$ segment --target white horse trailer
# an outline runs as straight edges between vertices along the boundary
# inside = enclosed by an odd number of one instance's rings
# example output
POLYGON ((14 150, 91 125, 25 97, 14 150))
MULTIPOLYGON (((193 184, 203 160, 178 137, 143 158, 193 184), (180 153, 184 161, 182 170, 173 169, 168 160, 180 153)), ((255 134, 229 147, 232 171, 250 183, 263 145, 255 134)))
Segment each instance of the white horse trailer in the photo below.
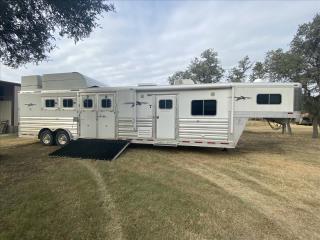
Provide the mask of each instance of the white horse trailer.
POLYGON ((50 145, 56 142, 59 145, 65 145, 71 140, 82 138, 127 140, 133 143, 174 146, 191 146, 229 148, 235 148, 249 118, 288 119, 298 118, 300 114, 300 105, 301 85, 297 83, 230 83, 208 84, 185 84, 165 86, 147 85, 140 85, 132 87, 104 87, 100 84, 78 73, 62 73, 39 76, 30 76, 22 77, 22 86, 19 96, 19 136, 25 136, 38 137, 44 145, 50 145))

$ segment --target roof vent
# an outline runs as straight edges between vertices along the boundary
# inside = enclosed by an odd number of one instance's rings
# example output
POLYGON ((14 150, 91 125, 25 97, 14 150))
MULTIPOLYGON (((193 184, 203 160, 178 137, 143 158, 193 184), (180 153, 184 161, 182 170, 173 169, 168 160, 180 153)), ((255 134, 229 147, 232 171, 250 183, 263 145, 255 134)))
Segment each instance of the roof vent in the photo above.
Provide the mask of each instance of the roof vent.
POLYGON ((193 85, 194 83, 194 81, 190 79, 178 79, 174 81, 174 85, 193 85))
POLYGON ((265 79, 258 78, 253 81, 255 83, 262 83, 269 82, 269 81, 265 79))

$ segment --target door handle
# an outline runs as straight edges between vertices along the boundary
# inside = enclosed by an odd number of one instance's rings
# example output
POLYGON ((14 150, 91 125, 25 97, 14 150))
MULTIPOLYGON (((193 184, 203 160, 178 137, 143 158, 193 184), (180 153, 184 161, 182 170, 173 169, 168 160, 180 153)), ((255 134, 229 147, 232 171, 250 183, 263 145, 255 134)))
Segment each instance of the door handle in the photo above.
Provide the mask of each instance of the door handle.
POLYGON ((159 116, 156 116, 156 119, 159 119, 159 116))

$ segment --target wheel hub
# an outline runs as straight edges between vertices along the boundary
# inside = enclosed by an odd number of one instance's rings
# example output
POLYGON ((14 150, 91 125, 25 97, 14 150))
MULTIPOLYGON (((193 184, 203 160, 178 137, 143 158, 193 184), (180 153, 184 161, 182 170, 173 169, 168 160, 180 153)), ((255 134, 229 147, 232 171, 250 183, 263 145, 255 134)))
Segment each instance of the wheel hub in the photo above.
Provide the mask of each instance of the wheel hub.
POLYGON ((45 134, 45 136, 43 138, 43 142, 46 144, 50 144, 51 140, 51 138, 50 134, 45 134))
POLYGON ((65 145, 68 141, 67 137, 63 134, 61 134, 60 136, 59 134, 58 141, 60 145, 65 145))

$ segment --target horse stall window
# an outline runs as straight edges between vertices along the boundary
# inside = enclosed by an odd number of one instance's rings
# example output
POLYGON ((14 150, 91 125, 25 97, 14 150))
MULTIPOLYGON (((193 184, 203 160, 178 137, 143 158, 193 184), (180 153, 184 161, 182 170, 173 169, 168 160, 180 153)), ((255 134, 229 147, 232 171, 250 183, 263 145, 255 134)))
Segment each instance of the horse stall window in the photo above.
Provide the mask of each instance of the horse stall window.
POLYGON ((92 108, 93 106, 93 100, 88 98, 86 99, 84 99, 83 102, 83 107, 86 108, 92 108))
POLYGON ((104 108, 111 108, 112 107, 112 103, 111 99, 107 98, 103 99, 101 101, 101 107, 104 108))
POLYGON ((48 108, 54 108, 55 106, 55 99, 46 99, 45 102, 45 107, 48 108))
POLYGON ((63 99, 63 108, 73 108, 73 99, 71 98, 65 98, 67 99, 63 99))
POLYGON ((191 105, 191 115, 198 116, 215 116, 217 111, 217 101, 215 100, 192 100, 191 105))

